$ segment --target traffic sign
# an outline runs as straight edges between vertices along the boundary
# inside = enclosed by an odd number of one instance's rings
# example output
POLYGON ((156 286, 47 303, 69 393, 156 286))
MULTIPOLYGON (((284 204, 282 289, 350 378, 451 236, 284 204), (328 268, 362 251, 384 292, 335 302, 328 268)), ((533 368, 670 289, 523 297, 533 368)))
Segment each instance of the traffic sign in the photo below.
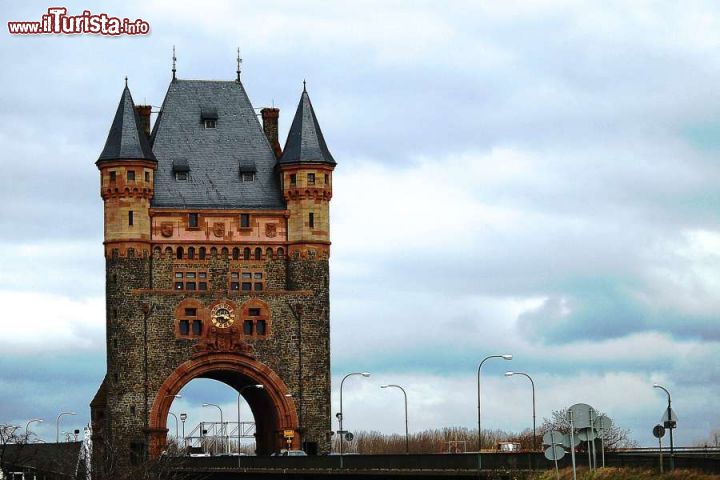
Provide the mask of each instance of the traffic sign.
POLYGON ((653 435, 657 438, 659 439, 665 436, 665 428, 661 425, 656 425, 653 429, 653 435))
POLYGON ((665 409, 661 422, 662 422, 665 428, 676 428, 677 423, 678 419, 677 416, 672 408, 668 408, 670 409, 665 409))
POLYGON ((595 419, 596 414, 593 408, 589 405, 581 403, 577 403, 569 408, 569 412, 572 416, 573 425, 575 429, 590 427, 595 419))
POLYGON ((558 431, 547 431, 543 436, 543 445, 558 445, 562 444, 563 440, 563 434, 558 431))
POLYGON ((563 458, 565 454, 565 450, 560 445, 555 445, 547 448, 544 452, 545 457, 549 460, 559 460, 563 458))
POLYGON ((347 432, 345 435, 345 440, 348 441, 348 442, 353 440, 354 436, 351 432, 347 432))
POLYGON ((589 428, 582 428, 578 433, 577 437, 582 441, 591 441, 598 437, 597 436, 595 430, 591 428, 587 427, 589 428))
POLYGON ((284 430, 284 437, 288 439, 294 438, 295 434, 294 430, 284 430))

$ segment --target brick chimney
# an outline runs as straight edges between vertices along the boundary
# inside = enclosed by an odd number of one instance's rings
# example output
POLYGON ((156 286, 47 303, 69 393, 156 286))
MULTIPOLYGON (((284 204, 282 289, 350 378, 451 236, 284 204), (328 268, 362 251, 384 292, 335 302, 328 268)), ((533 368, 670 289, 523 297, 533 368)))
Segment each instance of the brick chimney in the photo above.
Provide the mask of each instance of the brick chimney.
POLYGON ((143 130, 149 139, 151 132, 150 126, 151 120, 151 105, 136 105, 135 109, 140 119, 141 125, 143 130))
POLYGON ((282 151, 278 139, 278 130, 279 108, 263 108, 261 111, 264 132, 272 148, 277 159, 279 159, 282 155, 282 151))

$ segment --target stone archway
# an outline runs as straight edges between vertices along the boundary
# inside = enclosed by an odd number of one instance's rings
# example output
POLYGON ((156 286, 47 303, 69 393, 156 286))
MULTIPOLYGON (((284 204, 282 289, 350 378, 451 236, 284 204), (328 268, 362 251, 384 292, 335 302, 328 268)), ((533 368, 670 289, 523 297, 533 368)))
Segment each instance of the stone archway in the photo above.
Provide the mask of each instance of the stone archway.
POLYGON ((277 374, 264 364, 246 355, 238 353, 219 352, 199 355, 179 366, 165 381, 155 396, 150 414, 148 433, 150 437, 149 454, 155 458, 165 449, 167 432, 166 421, 169 410, 175 395, 190 381, 197 378, 207 378, 220 381, 238 390, 244 386, 254 384, 264 384, 264 389, 245 389, 244 396, 255 417, 257 437, 256 441, 258 455, 266 455, 287 447, 287 443, 283 436, 284 430, 292 430, 296 433, 292 441, 292 448, 299 448, 301 441, 298 430, 298 418, 293 399, 288 396, 289 392, 286 386, 277 374))

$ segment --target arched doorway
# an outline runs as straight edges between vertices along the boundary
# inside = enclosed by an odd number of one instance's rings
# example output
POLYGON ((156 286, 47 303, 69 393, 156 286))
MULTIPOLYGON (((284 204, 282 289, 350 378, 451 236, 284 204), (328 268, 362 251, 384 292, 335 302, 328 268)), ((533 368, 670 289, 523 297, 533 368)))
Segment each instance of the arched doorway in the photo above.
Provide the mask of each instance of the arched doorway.
POLYGON ((288 446, 283 434, 290 430, 294 432, 291 444, 292 448, 298 448, 301 443, 298 433, 298 419, 294 402, 284 382, 267 366, 248 356, 235 353, 206 353, 182 364, 167 378, 157 393, 151 409, 149 427, 151 456, 157 456, 165 449, 167 430, 166 423, 167 415, 175 395, 188 383, 195 378, 208 378, 225 383, 238 391, 247 385, 262 384, 264 389, 247 388, 242 393, 248 403, 255 419, 256 429, 256 442, 258 455, 267 455, 288 446))

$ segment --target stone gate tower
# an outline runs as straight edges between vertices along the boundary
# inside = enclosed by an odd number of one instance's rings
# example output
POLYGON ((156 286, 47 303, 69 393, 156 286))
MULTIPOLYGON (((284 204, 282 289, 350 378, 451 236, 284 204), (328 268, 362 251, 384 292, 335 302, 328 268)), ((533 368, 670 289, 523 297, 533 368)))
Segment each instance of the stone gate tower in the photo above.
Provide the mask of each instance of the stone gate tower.
POLYGON ((166 443, 166 417, 175 394, 193 378, 214 378, 239 390, 246 385, 261 384, 265 387, 242 390, 256 420, 258 454, 268 454, 287 445, 284 435, 292 431, 292 446, 315 454, 329 451, 330 422, 329 285, 329 206, 335 162, 326 145, 307 92, 304 88, 284 149, 278 143, 278 109, 262 109, 263 126, 259 122, 239 77, 233 81, 172 80, 151 133, 149 106, 135 106, 126 84, 104 148, 96 164, 100 172, 100 193, 104 202, 107 316, 107 374, 91 404, 96 474, 113 476, 109 464, 118 471, 162 451, 166 443))

